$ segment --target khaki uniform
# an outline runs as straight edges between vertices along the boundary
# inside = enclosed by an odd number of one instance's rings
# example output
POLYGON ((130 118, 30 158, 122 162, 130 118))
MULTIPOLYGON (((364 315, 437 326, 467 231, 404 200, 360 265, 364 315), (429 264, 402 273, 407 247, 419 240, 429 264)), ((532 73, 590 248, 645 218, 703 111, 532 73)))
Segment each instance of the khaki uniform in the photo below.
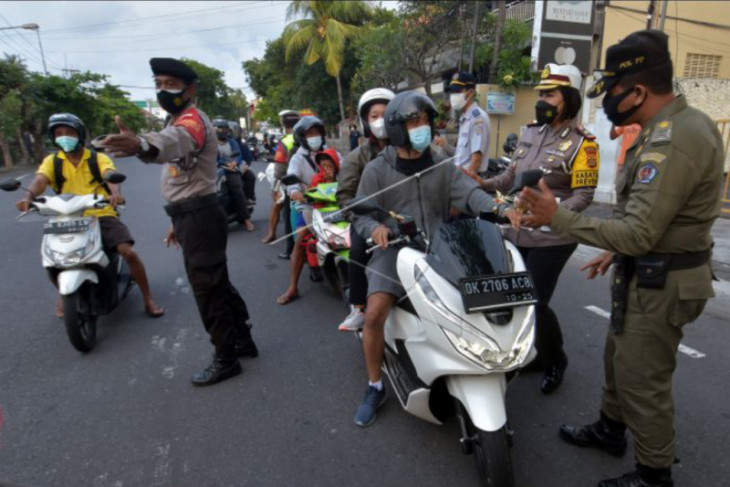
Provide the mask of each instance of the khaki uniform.
MULTIPOLYGON (((712 243, 710 231, 714 221, 719 215, 723 165, 723 146, 717 127, 705 114, 688 106, 683 96, 679 96, 645 125, 641 135, 627 153, 626 162, 616 184, 618 202, 613 219, 607 220, 586 217, 559 207, 551 225, 554 231, 583 243, 607 249, 623 255, 645 259, 647 254, 670 255, 678 261, 710 250, 712 243)), ((643 465, 655 468, 669 468, 675 460, 674 409, 671 390, 678 346, 683 335, 682 326, 695 320, 701 313, 708 298, 713 297, 711 268, 709 261, 680 270, 669 267, 664 285, 658 289, 638 285, 640 270, 628 282, 623 329, 609 328, 604 354, 605 382, 601 410, 611 418, 625 423, 633 434, 637 459, 643 465)), ((614 299, 614 309, 622 305, 614 299)))
MULTIPOLYGON (((568 126, 555 130, 548 125, 530 125, 519 140, 513 162, 505 172, 493 178, 485 180, 484 190, 506 192, 512 187, 516 174, 529 170, 542 169, 550 172, 544 176, 546 183, 560 200, 560 207, 580 213, 592 202, 598 178, 599 164, 598 148, 593 135, 587 132, 573 119, 568 126)), ((516 245, 523 247, 540 247, 562 245, 573 243, 575 239, 543 229, 537 229, 530 231, 523 229, 517 232, 510 228, 506 236, 516 245)))

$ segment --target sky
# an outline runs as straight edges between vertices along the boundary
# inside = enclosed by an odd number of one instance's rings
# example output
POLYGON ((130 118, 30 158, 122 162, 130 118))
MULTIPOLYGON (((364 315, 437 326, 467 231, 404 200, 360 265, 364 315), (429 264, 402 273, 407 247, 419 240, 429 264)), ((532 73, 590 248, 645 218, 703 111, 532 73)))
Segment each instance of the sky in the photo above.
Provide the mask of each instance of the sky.
MULTIPOLYGON (((286 24, 286 11, 289 1, 256 1, 51 1, 0 1, 0 28, 37 23, 49 73, 61 75, 65 68, 107 74, 111 83, 122 86, 134 100, 153 98, 155 94, 148 62, 151 57, 187 57, 222 70, 229 87, 243 89, 249 98, 253 98, 253 93, 248 86, 241 62, 264 55, 267 40, 278 38, 286 24)), ((0 30, 0 52, 20 55, 31 71, 44 71, 36 31, 20 29, 0 30)), ((394 9, 396 2, 383 2, 394 9)))

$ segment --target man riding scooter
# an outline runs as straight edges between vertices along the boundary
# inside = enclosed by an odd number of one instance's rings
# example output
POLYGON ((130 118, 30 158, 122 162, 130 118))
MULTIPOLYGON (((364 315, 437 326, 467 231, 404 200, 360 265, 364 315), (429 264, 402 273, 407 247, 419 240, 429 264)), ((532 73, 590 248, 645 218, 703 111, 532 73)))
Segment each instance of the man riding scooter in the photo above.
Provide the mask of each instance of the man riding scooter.
POLYGON ((247 231, 251 232, 256 229, 250 219, 250 215, 245 194, 243 190, 243 178, 241 173, 242 159, 240 147, 233 137, 229 124, 226 120, 217 119, 212 122, 216 129, 216 135, 218 142, 218 165, 219 177, 224 174, 225 178, 225 183, 232 202, 233 209, 237 216, 237 221, 243 225, 247 231))
MULTIPOLYGON (((43 194, 49 184, 57 194, 67 193, 79 195, 98 194, 109 199, 112 204, 97 210, 87 210, 85 216, 96 216, 99 220, 102 241, 105 251, 116 251, 128 264, 132 277, 139 287, 142 294, 146 313, 153 318, 164 315, 164 309, 155 302, 151 295, 144 265, 137 254, 133 249, 134 241, 128 228, 119 218, 115 207, 123 201, 118 185, 103 182, 105 173, 117 171, 112 161, 108 156, 85 148, 84 144, 87 136, 86 128, 80 118, 70 113, 53 114, 49 119, 47 134, 52 143, 61 150, 46 157, 41 164, 25 198, 15 204, 19 211, 28 211, 33 198, 43 194)), ((59 301, 56 311, 56 316, 63 317, 63 302, 59 301)))

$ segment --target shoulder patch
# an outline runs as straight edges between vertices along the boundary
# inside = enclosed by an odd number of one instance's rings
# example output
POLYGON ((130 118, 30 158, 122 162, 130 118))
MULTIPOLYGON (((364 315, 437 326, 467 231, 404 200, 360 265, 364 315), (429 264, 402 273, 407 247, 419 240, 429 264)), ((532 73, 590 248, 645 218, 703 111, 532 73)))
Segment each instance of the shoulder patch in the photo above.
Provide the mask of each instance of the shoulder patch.
POLYGON ((652 163, 648 163, 643 166, 639 168, 636 179, 636 182, 646 184, 650 183, 656 176, 659 172, 656 166, 652 163))
POLYGON ((575 128, 577 132, 588 140, 595 140, 596 136, 590 132, 584 127, 581 125, 575 128))
POLYGON ((640 159, 641 163, 648 162, 653 162, 659 164, 663 162, 666 158, 665 154, 654 152, 648 152, 644 154, 641 154, 640 159))
POLYGON ((474 108, 471 113, 472 115, 472 116, 476 117, 480 115, 480 112, 478 108, 474 108))
POLYGON ((669 120, 665 120, 656 124, 653 129, 653 131, 649 142, 652 144, 665 144, 671 142, 672 130, 673 122, 669 120))
POLYGON ((184 128, 192 137, 198 149, 201 149, 205 142, 205 131, 206 129, 201 117, 195 107, 191 107, 183 112, 174 122, 174 126, 179 126, 184 128))

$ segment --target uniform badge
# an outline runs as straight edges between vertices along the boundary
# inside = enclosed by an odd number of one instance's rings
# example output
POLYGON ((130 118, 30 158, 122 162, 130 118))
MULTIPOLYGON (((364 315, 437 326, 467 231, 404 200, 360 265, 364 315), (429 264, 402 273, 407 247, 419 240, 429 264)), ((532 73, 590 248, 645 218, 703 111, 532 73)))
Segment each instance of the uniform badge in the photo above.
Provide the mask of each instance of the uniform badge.
POLYGON ((472 116, 476 117, 479 116, 480 112, 479 114, 479 110, 478 108, 474 108, 472 112, 472 116))
POLYGON ((568 155, 564 152, 556 150, 551 149, 547 149, 546 152, 551 155, 563 158, 567 156, 568 155))
POLYGON ((561 138, 565 138, 570 133, 571 129, 571 127, 566 127, 560 135, 561 138))
POLYGON ((642 163, 647 162, 653 162, 659 164, 663 162, 666 158, 665 154, 653 152, 648 152, 640 156, 640 160, 642 163))
POLYGON ((656 176, 658 173, 658 169, 653 163, 649 163, 641 167, 638 171, 636 182, 646 184, 650 183, 656 176))
POLYGON ((179 169, 178 167, 174 165, 170 165, 168 169, 169 171, 169 173, 172 178, 176 178, 179 174, 179 169))
POLYGON ((595 169, 598 165, 597 148, 592 146, 590 147, 585 147, 584 151, 585 151, 587 159, 586 163, 588 168, 595 169))
POLYGON ((673 122, 666 120, 664 121, 660 122, 654 127, 653 132, 650 139, 650 143, 655 144, 663 144, 671 142, 672 128, 673 122))
POLYGON ((559 150, 565 152, 569 150, 572 145, 572 141, 571 140, 567 140, 563 142, 558 146, 558 148, 559 150))
POLYGON ((550 73, 550 71, 548 67, 547 67, 543 69, 541 73, 541 79, 546 79, 549 77, 550 73))

